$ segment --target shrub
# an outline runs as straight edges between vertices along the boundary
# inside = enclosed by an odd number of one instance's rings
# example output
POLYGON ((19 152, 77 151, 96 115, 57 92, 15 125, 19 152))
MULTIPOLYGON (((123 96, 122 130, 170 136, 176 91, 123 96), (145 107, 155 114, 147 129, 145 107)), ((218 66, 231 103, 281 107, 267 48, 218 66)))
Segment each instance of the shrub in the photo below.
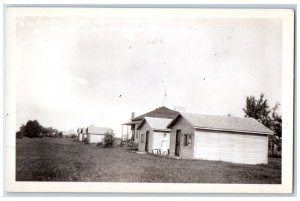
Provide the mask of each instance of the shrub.
POLYGON ((98 146, 103 146, 103 142, 99 142, 95 145, 98 146))
POLYGON ((76 138, 77 137, 74 133, 73 135, 72 133, 71 138, 76 138))
POLYGON ((23 124, 18 132, 16 132, 16 138, 29 137, 27 138, 48 137, 54 137, 55 133, 56 133, 60 132, 58 130, 51 127, 45 127, 40 124, 37 120, 29 120, 25 125, 23 124))
POLYGON ((86 144, 88 144, 88 142, 87 138, 84 138, 83 142, 86 144))
POLYGON ((17 131, 19 132, 16 132, 16 138, 18 139, 23 138, 23 133, 21 131, 17 131))
POLYGON ((111 133, 106 133, 104 138, 103 140, 103 144, 105 148, 112 148, 114 144, 114 135, 111 133))
POLYGON ((272 157, 281 157, 282 141, 275 136, 270 136, 269 139, 269 153, 268 155, 272 157))
POLYGON ((42 129, 42 127, 37 120, 31 121, 30 119, 26 124, 24 130, 25 136, 31 138, 37 137, 41 137, 42 129))

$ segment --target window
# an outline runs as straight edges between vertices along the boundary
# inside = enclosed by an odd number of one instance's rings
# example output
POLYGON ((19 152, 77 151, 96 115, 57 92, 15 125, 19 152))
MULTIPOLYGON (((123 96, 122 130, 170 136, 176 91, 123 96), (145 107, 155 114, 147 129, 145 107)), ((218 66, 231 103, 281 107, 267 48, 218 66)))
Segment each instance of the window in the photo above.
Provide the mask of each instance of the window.
POLYGON ((184 137, 184 146, 191 146, 192 140, 191 135, 189 134, 185 134, 184 137))
POLYGON ((144 143, 145 134, 141 134, 141 143, 144 143))

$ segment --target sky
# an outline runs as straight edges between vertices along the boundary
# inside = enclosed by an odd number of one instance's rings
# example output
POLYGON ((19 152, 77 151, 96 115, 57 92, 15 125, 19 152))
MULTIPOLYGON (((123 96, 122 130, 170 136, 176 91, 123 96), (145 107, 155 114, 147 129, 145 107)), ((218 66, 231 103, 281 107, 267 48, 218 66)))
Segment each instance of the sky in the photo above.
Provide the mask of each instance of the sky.
POLYGON ((263 92, 268 100, 271 107, 277 102, 281 103, 282 37, 281 21, 274 19, 257 19, 203 18, 195 16, 171 15, 163 17, 148 15, 141 17, 134 15, 116 16, 112 13, 105 16, 86 17, 82 16, 34 16, 18 17, 16 27, 16 45, 17 81, 16 85, 17 113, 16 123, 18 128, 29 120, 37 119, 43 126, 51 126, 60 130, 75 130, 79 127, 93 125, 113 128, 118 137, 121 133, 121 124, 130 121, 131 112, 141 115, 163 105, 164 94, 166 88, 165 106, 173 110, 175 106, 184 107, 186 112, 205 114, 222 115, 244 116, 242 109, 245 105, 245 98, 250 95, 258 97, 263 92))

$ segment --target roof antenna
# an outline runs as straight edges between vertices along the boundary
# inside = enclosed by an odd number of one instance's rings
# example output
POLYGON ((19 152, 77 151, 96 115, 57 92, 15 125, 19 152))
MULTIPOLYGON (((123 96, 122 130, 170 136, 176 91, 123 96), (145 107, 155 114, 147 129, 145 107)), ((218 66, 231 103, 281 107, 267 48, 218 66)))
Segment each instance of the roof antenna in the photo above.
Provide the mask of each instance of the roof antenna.
POLYGON ((166 96, 167 96, 166 89, 166 84, 164 84, 164 81, 165 80, 161 80, 162 85, 163 83, 165 87, 164 90, 163 104, 164 107, 166 96))
POLYGON ((166 85, 165 87, 164 94, 163 103, 163 107, 165 103, 165 99, 167 95, 166 90, 166 85))

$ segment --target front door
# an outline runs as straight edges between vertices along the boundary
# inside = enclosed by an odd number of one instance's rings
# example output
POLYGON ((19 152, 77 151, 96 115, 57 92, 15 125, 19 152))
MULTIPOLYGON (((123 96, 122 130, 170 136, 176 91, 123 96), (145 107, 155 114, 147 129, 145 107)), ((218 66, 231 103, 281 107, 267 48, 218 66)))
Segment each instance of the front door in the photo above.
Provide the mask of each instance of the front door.
POLYGON ((149 131, 146 131, 146 135, 145 144, 145 151, 148 152, 148 148, 149 136, 149 131))
POLYGON ((176 133, 176 137, 175 152, 175 156, 179 156, 180 154, 180 142, 181 134, 181 130, 177 130, 176 133))

